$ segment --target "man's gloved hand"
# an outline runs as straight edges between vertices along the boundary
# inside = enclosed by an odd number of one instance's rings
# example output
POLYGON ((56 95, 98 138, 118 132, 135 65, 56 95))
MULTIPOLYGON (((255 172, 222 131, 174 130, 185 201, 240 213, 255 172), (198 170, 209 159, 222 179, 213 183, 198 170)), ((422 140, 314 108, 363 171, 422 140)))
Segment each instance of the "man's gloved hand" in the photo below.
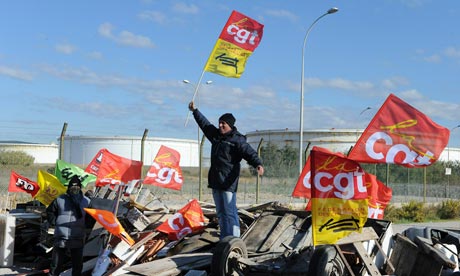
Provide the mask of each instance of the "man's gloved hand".
POLYGON ((191 101, 188 106, 189 110, 193 112, 195 110, 196 110, 195 106, 193 101, 191 101))

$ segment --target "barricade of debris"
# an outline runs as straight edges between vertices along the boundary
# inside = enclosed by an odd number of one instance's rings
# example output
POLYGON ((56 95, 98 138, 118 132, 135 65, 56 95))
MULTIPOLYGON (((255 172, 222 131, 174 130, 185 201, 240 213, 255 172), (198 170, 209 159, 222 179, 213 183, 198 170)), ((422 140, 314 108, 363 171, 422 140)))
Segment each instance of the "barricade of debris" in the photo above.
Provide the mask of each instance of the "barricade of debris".
MULTIPOLYGON (((454 232, 434 229, 407 231, 403 234, 393 233, 390 221, 369 219, 362 232, 344 238, 334 245, 312 246, 311 213, 303 210, 293 210, 275 201, 239 209, 242 238, 228 237, 220 241, 215 207, 212 203, 199 202, 205 221, 198 231, 187 231, 175 238, 157 229, 167 220, 183 219, 175 216, 179 210, 170 208, 154 195, 143 190, 140 196, 125 195, 108 191, 101 198, 97 192, 91 201, 91 208, 111 211, 116 210, 116 218, 134 241, 132 245, 110 233, 97 221, 90 230, 84 250, 83 275, 103 276, 114 275, 306 275, 457 275, 458 269, 459 235, 454 232)), ((15 214, 16 220, 14 247, 14 265, 27 266, 35 271, 29 275, 46 275, 50 264, 53 241, 53 228, 48 225, 43 206, 36 206, 36 202, 20 205, 9 213, 15 214)), ((71 261, 69 258, 66 270, 61 275, 71 275, 71 261)))

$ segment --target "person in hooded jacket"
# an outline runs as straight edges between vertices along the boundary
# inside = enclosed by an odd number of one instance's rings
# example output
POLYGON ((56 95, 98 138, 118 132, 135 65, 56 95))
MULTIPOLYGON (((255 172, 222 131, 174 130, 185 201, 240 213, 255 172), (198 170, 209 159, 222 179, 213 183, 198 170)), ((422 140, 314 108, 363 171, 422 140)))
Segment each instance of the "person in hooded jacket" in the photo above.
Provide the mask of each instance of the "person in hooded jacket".
POLYGON ((69 181, 66 193, 59 196, 48 206, 46 211, 49 224, 54 226, 54 245, 52 254, 52 258, 50 270, 50 275, 58 276, 63 271, 67 250, 69 250, 72 261, 72 276, 80 276, 82 271, 83 263, 83 250, 86 239, 86 227, 89 221, 84 208, 90 207, 90 199, 82 194, 81 190, 82 186, 80 178, 74 174, 69 181))
POLYGON ((259 175, 263 175, 264 171, 262 162, 257 153, 247 142, 245 136, 240 133, 234 125, 236 120, 234 116, 230 113, 223 114, 219 119, 219 123, 217 127, 210 123, 206 117, 197 109, 193 101, 189 103, 189 110, 193 112, 194 119, 206 137, 212 143, 211 152, 211 165, 208 174, 208 187, 212 189, 212 193, 219 223, 220 233, 220 239, 229 236, 240 237, 240 227, 237 207, 236 204, 236 196, 242 159, 246 160, 248 164, 256 168, 259 175))

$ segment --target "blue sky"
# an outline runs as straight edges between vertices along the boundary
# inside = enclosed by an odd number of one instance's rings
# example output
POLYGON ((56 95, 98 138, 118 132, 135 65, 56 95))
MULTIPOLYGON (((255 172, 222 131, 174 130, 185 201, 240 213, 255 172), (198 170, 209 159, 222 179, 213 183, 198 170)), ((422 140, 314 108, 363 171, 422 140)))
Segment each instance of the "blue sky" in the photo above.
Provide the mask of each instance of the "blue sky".
MULTIPOLYGON (((274 1, 217 1, 213 0, 187 1, 132 0, 128 1, 34 1, 16 0, 2 2, 0 9, 0 140, 17 140, 41 143, 56 142, 64 123, 68 122, 67 135, 108 136, 142 136, 144 129, 149 129, 149 136, 196 139, 198 133, 193 118, 185 125, 188 111, 187 107, 208 57, 232 10, 236 10, 265 25, 262 41, 247 62, 245 71, 239 80, 205 72, 196 101, 197 105, 214 123, 222 113, 231 112, 237 117, 236 125, 241 132, 271 129, 299 129, 301 66, 303 40, 307 29, 315 19, 332 7, 339 7, 339 12, 323 17, 310 32, 305 50, 305 78, 304 129, 351 128, 364 128, 389 94, 393 93, 426 114, 436 122, 451 129, 460 124, 460 90, 459 86, 460 60, 460 1, 453 0, 439 1, 430 0, 274 1), (193 84, 183 84, 185 78, 193 84)), ((452 130, 450 146, 460 146, 460 127, 452 130)))

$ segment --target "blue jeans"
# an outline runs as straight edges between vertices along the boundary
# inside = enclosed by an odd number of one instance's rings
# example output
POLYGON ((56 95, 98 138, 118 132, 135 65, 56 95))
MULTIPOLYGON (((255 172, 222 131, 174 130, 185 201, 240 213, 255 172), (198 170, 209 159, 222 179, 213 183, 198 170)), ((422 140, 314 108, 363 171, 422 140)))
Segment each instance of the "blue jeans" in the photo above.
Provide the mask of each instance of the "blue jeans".
POLYGON ((220 229, 220 240, 227 236, 231 236, 240 237, 240 229, 239 218, 237 209, 236 204, 236 193, 234 192, 223 191, 223 190, 212 189, 213 198, 216 206, 216 210, 220 229))

